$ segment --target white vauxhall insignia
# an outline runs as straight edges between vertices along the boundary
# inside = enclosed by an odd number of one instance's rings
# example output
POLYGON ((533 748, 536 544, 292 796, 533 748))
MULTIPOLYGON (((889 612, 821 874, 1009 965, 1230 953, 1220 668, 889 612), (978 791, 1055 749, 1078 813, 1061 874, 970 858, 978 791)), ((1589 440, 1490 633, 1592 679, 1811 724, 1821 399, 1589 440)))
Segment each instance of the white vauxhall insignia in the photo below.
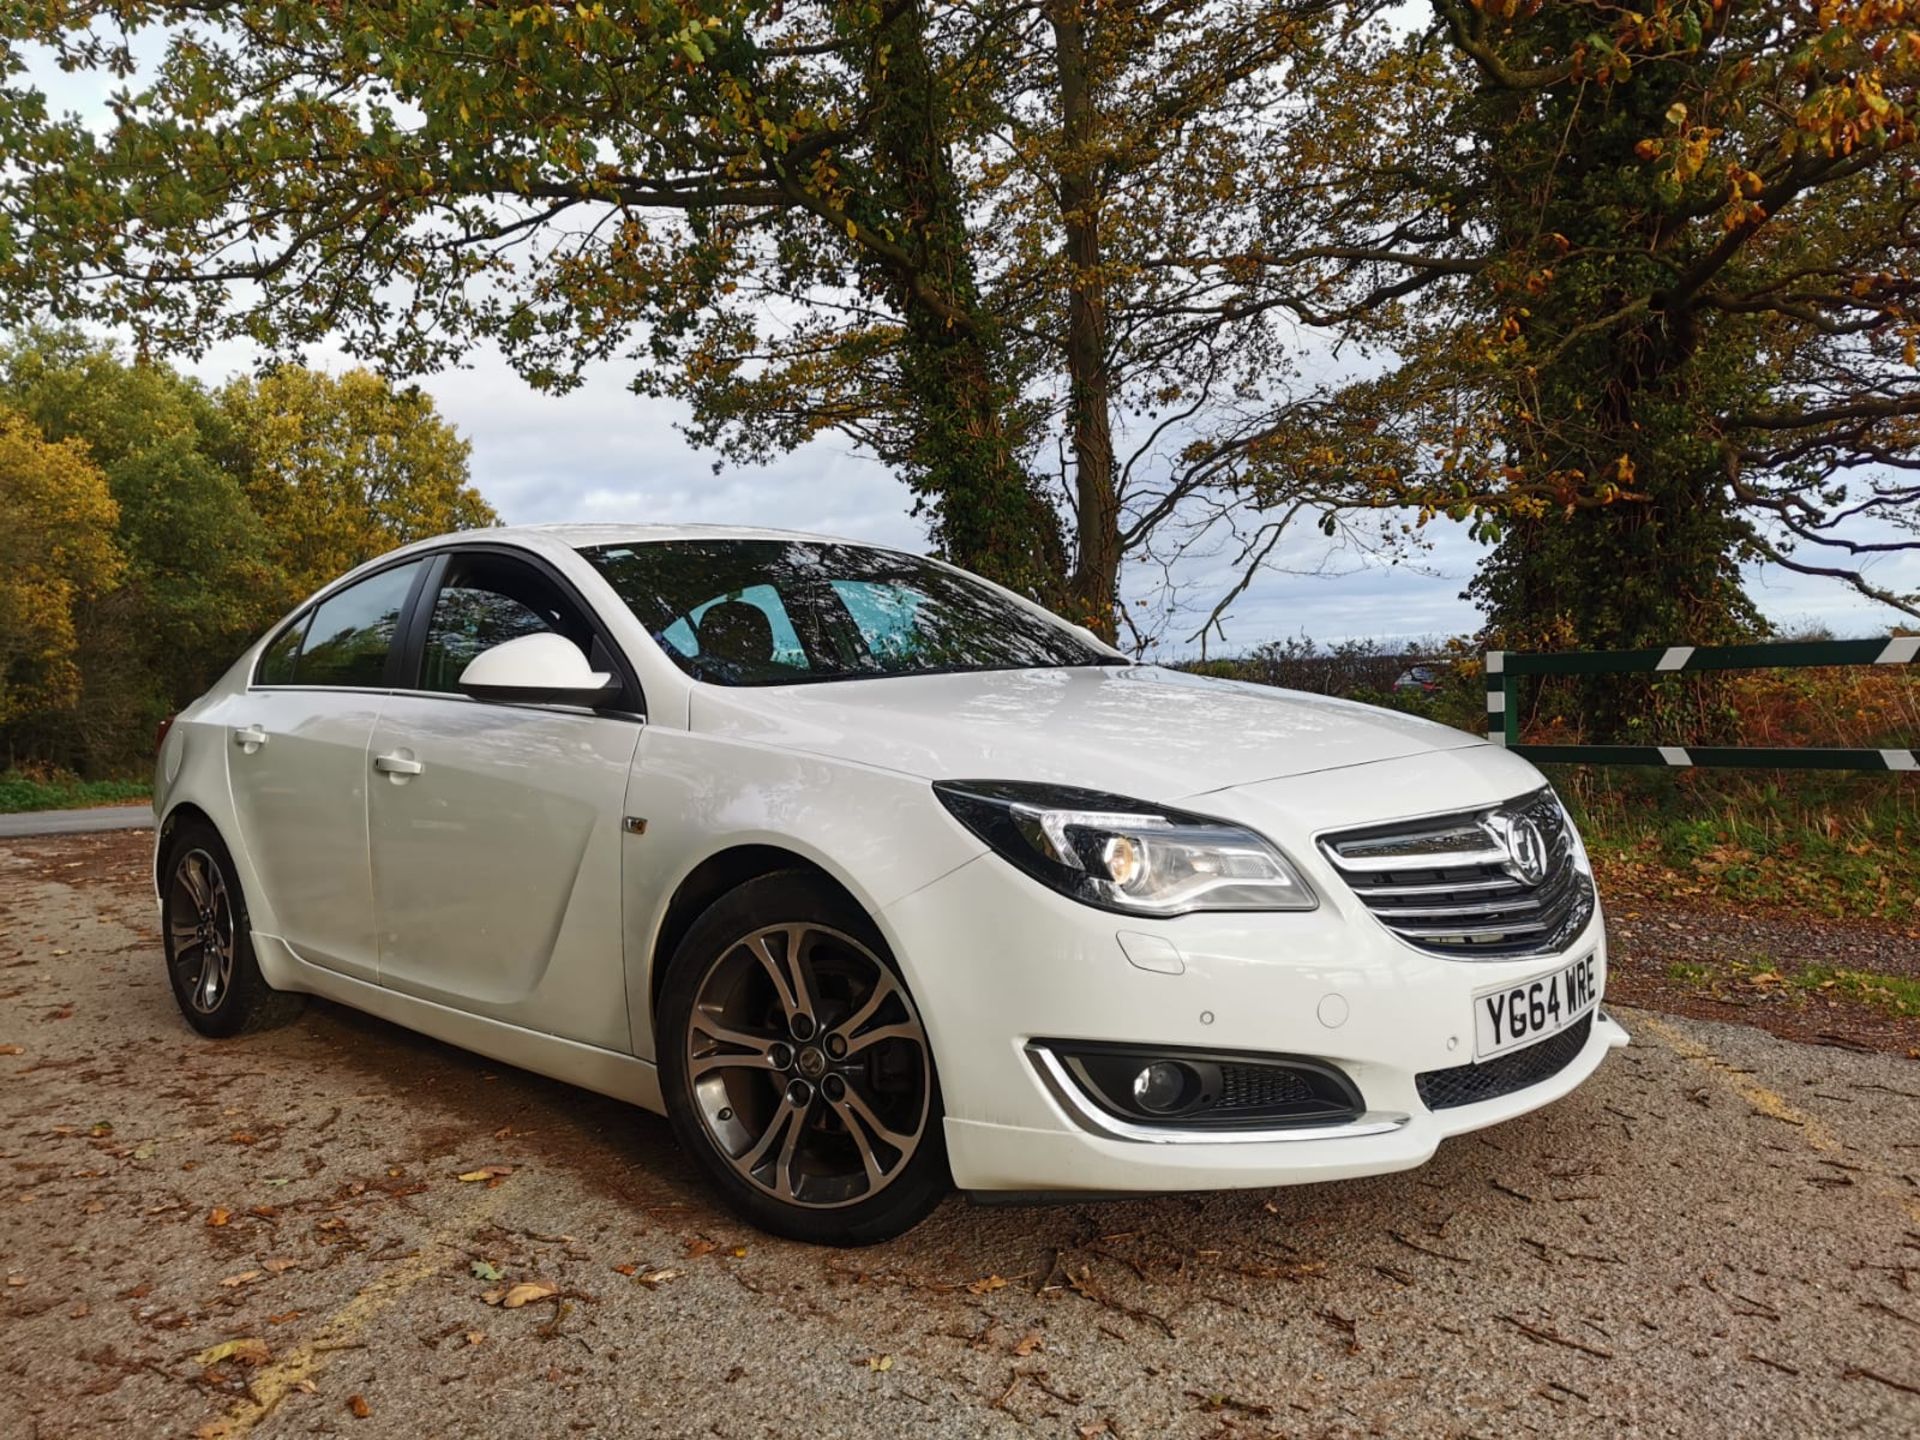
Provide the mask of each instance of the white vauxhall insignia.
POLYGON ((1584 848, 1540 773, 1494 744, 1395 712, 1144 666, 1014 595, 942 563, 839 541, 764 531, 590 526, 483 531, 415 544, 354 571, 301 606, 171 725, 158 755, 156 876, 171 984, 190 1025, 223 1037, 282 1019, 311 992, 508 1062, 662 1111, 732 1205, 769 1231, 830 1244, 874 1241, 911 1227, 949 1188, 1048 1195, 1260 1187, 1388 1172, 1422 1164, 1444 1138, 1528 1112, 1571 1091, 1627 1036, 1602 1010, 1606 941, 1584 848))

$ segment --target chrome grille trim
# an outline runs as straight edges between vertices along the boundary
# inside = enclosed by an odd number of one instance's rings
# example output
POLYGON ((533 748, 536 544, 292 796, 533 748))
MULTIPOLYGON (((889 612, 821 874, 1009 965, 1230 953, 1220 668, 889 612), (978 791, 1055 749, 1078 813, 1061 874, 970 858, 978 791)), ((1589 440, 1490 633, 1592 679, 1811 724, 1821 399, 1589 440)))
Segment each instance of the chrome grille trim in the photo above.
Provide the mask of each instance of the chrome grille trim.
POLYGON ((1514 959, 1554 954, 1568 947, 1588 925, 1596 905, 1592 879, 1566 815, 1549 788, 1495 806, 1337 832, 1320 837, 1320 851, 1375 918, 1407 943, 1429 953, 1457 959, 1514 959), (1523 862, 1529 845, 1539 871, 1531 881, 1523 862))

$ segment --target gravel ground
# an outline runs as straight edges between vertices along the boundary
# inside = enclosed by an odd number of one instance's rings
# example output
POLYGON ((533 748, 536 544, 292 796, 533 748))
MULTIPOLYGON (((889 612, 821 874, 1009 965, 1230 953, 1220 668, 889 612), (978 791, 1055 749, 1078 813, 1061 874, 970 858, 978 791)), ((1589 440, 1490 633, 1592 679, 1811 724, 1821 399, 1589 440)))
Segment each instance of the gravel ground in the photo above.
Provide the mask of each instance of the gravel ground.
POLYGON ((1431 1165, 1405 1175, 1318 1188, 1039 1209, 946 1205, 908 1238, 854 1253, 772 1242, 717 1211, 658 1119, 318 1003, 290 1028, 225 1045, 198 1040, 179 1020, 164 986, 138 836, 89 836, 0 846, 0 1433, 10 1436, 458 1435, 1191 1437, 1576 1434, 1920 1435, 1920 1068, 1906 1058, 1790 1044, 1753 1029, 1623 1011, 1636 1039, 1577 1094, 1541 1113, 1447 1145, 1431 1165))

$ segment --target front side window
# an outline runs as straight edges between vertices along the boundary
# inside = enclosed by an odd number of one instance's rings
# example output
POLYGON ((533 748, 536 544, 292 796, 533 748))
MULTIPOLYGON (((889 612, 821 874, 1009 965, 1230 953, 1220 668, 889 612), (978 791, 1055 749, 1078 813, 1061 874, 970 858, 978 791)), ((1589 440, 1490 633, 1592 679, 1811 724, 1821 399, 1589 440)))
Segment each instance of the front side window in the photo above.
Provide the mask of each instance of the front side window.
POLYGON ((289 628, 263 656, 258 675, 259 683, 325 687, 384 688, 387 662, 407 598, 423 562, 416 561, 389 568, 334 593, 312 610, 310 618, 289 628))
POLYGON ((1063 621, 1032 611, 976 580, 920 557, 826 541, 703 538, 585 547, 582 551, 681 669, 702 680, 731 685, 767 685, 906 675, 1127 663, 1087 641, 1063 621))
POLYGON ((595 631, 583 611, 535 566, 495 551, 456 552, 451 556, 432 609, 423 649, 418 689, 441 693, 459 693, 459 679, 475 656, 502 643, 535 633, 559 633, 590 655, 595 653, 595 631))

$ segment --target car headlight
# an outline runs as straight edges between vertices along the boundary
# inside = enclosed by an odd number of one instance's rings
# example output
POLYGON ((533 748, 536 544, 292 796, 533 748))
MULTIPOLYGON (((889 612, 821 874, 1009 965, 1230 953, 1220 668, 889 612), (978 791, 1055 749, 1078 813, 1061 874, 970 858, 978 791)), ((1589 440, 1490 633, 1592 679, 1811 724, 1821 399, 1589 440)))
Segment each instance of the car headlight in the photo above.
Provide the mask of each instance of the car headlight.
POLYGON ((999 781, 938 781, 933 788, 946 808, 1002 857, 1049 886, 1085 904, 1123 913, 1165 917, 1200 911, 1297 911, 1315 909, 1318 899, 1282 853, 1265 838, 1239 825, 1107 794, 1061 786, 999 781))

